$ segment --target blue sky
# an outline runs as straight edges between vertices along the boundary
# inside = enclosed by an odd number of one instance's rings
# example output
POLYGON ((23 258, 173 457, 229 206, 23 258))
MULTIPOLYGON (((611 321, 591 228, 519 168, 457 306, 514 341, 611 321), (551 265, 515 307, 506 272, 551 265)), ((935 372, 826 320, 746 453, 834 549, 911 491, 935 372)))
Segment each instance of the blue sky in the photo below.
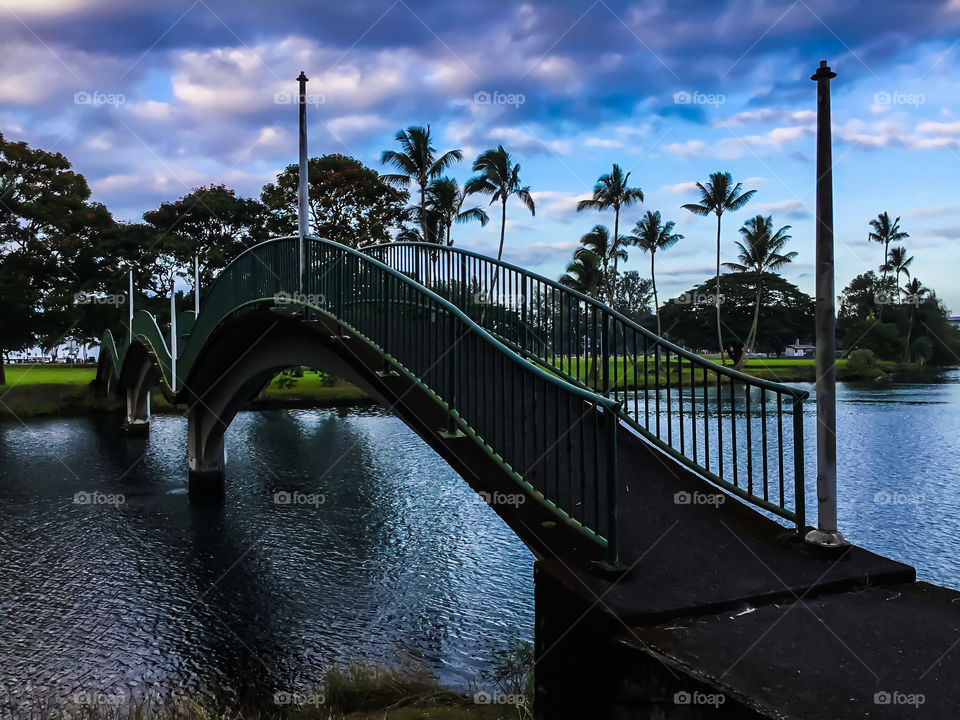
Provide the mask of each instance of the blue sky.
MULTIPOLYGON (((658 284, 663 298, 682 292, 712 273, 715 220, 697 218, 679 207, 698 198, 692 184, 716 170, 729 171, 757 196, 743 211, 724 217, 723 260, 734 260, 737 227, 755 213, 773 214, 777 226, 790 224, 797 260, 784 274, 812 293, 813 249, 815 84, 808 79, 822 58, 839 74, 833 87, 837 287, 882 261, 882 248, 867 241, 868 221, 882 210, 901 216, 915 274, 960 313, 960 198, 960 109, 956 70, 960 57, 960 0, 902 3, 732 0, 623 2, 413 2, 409 0, 352 0, 343 3, 218 1, 0 0, 0 133, 64 153, 119 220, 137 220, 144 211, 204 184, 224 183, 250 196, 296 158, 296 106, 286 103, 301 69, 310 77, 310 151, 350 153, 376 169, 399 127, 431 123, 439 149, 461 148, 468 160, 501 142, 517 159, 538 205, 535 218, 518 204, 509 206, 506 259, 558 276, 583 232, 613 216, 575 212, 576 200, 587 197, 598 176, 618 161, 647 196, 643 205, 625 211, 621 228, 630 228, 648 208, 674 220, 685 239, 658 257, 658 284), (499 93, 504 102, 484 102, 481 93, 499 93)), ((495 253, 498 227, 455 227, 455 244, 495 253)), ((648 259, 634 250, 626 267, 648 273, 648 259)), ((461 182, 471 175, 466 161, 452 171, 461 182)))

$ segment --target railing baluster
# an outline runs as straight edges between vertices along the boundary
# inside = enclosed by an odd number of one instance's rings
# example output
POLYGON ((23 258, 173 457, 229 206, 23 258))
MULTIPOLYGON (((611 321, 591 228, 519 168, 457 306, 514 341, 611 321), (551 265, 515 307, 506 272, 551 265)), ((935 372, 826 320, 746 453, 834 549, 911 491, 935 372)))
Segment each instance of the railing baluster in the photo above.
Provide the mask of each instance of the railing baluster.
POLYGON ((762 462, 763 484, 763 499, 769 502, 768 463, 768 447, 767 424, 767 417, 766 388, 761 388, 761 420, 762 442, 762 462))
POLYGON ((659 439, 661 432, 660 392, 660 357, 661 353, 660 349, 659 340, 654 342, 655 364, 655 405, 656 435, 659 439))
POLYGON ((779 484, 780 507, 785 507, 785 472, 783 426, 783 414, 782 393, 777 393, 777 409, 778 421, 777 426, 778 430, 779 484))
POLYGON ((751 394, 749 385, 744 384, 745 394, 746 441, 748 485, 748 493, 753 494, 753 455, 751 411, 751 394))

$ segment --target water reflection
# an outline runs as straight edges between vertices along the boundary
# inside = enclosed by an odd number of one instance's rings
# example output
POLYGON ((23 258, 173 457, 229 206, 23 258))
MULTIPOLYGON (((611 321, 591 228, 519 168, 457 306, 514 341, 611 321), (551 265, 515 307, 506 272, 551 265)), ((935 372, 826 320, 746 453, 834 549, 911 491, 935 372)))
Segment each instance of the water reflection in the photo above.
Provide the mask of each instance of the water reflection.
POLYGON ((185 421, 174 417, 155 417, 148 439, 118 435, 114 419, 100 417, 35 423, 28 432, 20 426, 0 425, 0 496, 5 520, 0 545, 6 561, 0 568, 0 679, 9 693, 41 697, 92 688, 142 692, 171 686, 197 691, 216 689, 247 697, 311 688, 330 665, 353 659, 428 666, 444 682, 464 687, 484 666, 492 651, 515 639, 533 637, 532 556, 487 506, 476 503, 467 485, 397 419, 375 410, 347 412, 287 411, 239 415, 227 435, 228 472, 225 504, 190 504, 185 494, 185 421), (73 503, 77 491, 125 496, 120 505, 73 503), (313 504, 274 502, 277 493, 318 499, 313 504))

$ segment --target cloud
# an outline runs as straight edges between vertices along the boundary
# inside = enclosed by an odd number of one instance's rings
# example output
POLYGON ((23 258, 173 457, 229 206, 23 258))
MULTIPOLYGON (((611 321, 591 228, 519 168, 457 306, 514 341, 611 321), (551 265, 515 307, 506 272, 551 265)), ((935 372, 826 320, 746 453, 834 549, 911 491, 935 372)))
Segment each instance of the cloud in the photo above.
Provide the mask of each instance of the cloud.
POLYGON ((588 138, 585 142, 586 147, 613 148, 618 148, 622 147, 622 143, 620 141, 616 140, 600 138, 588 138))
POLYGON ((786 146, 813 134, 813 129, 806 126, 788 126, 775 128, 763 134, 756 134, 737 137, 723 137, 711 145, 702 140, 696 139, 671 143, 663 148, 668 152, 685 158, 694 157, 709 157, 725 159, 737 159, 764 149, 782 150, 786 146))
POLYGON ((359 114, 357 115, 350 115, 334 118, 326 122, 326 126, 335 136, 346 139, 351 139, 359 135, 367 135, 383 129, 388 126, 386 120, 377 114, 359 114))
POLYGON ((574 195, 570 193, 558 191, 531 191, 537 210, 537 216, 560 220, 569 220, 577 215, 576 206, 579 201, 592 198, 592 193, 588 192, 574 195))
POLYGON ((798 199, 790 199, 771 203, 758 203, 753 205, 751 209, 760 214, 778 216, 783 216, 789 219, 803 219, 812 217, 813 214, 808 206, 798 199))
POLYGON ((667 145, 664 148, 667 152, 681 156, 683 158, 688 158, 694 156, 700 156, 707 150, 708 146, 704 141, 697 139, 693 139, 683 142, 674 142, 667 145))
POLYGON ((667 192, 678 195, 698 192, 697 181, 690 181, 675 184, 662 186, 660 189, 661 192, 667 192))
POLYGON ((960 211, 960 202, 956 202, 943 205, 925 207, 912 209, 905 214, 905 217, 914 218, 919 218, 938 217, 951 214, 960 211))
POLYGON ((770 108, 744 111, 727 118, 717 119, 713 124, 718 127, 733 127, 766 122, 779 123, 788 123, 811 124, 816 121, 816 112, 811 110, 778 110, 770 108))
POLYGON ((561 262, 565 264, 570 260, 574 249, 579 246, 579 241, 573 239, 568 241, 548 242, 535 242, 508 248, 505 252, 505 259, 520 266, 537 267, 545 264, 561 262))

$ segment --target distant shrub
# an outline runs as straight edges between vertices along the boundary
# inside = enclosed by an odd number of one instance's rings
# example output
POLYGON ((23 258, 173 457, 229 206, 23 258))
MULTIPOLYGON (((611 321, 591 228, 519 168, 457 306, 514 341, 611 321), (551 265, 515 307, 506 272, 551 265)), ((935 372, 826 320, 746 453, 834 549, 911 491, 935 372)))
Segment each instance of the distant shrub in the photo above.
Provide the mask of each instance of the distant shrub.
POLYGON ((852 351, 849 355, 846 370, 846 376, 851 379, 871 379, 882 376, 884 372, 877 364, 875 355, 872 350, 865 348, 861 348, 852 351))

